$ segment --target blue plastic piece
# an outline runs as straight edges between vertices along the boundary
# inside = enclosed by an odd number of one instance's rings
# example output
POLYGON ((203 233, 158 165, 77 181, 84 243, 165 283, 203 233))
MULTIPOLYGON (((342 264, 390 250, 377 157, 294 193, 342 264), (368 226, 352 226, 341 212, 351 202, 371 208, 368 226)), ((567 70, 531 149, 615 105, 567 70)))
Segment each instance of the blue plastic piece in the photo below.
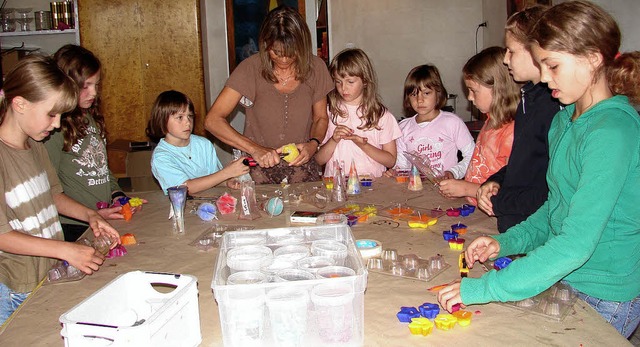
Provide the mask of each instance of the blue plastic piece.
POLYGON ((121 206, 123 206, 127 204, 129 202, 130 198, 125 196, 126 197, 121 197, 117 199, 121 206))
POLYGON ((434 319, 440 312, 440 308, 438 304, 428 303, 423 303, 420 307, 419 305, 420 314, 424 317, 428 318, 429 319, 434 319))
POLYGON ((495 260, 493 265, 494 269, 499 270, 503 269, 509 265, 512 261, 512 259, 507 257, 502 257, 495 260))
POLYGON ((453 231, 443 231, 443 237, 445 241, 448 241, 453 239, 457 239, 459 235, 457 232, 453 231))
POLYGON ((469 215, 470 214, 475 212, 476 206, 469 204, 466 204, 462 205, 461 209, 464 209, 469 211, 469 215))
POLYGON ((414 318, 420 317, 420 314, 418 310, 414 307, 401 307, 401 311, 397 313, 397 318, 398 318, 400 322, 407 323, 411 322, 411 319, 414 318))
POLYGON ((356 247, 358 248, 362 248, 366 249, 373 248, 378 246, 378 243, 375 241, 373 240, 363 239, 361 240, 356 240, 356 247))

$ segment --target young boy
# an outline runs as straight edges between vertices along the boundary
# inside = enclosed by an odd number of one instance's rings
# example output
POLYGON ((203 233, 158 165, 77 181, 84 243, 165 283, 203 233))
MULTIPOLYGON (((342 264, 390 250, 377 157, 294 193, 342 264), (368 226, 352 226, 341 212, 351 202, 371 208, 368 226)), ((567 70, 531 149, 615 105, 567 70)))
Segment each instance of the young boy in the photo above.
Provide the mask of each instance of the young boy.
POLYGON ((540 71, 526 46, 528 32, 546 8, 542 6, 534 6, 514 14, 509 18, 505 27, 505 43, 507 50, 504 61, 508 67, 514 80, 520 82, 528 82, 521 88, 522 95, 515 118, 514 140, 511 154, 508 164, 489 178, 477 191, 478 207, 491 216, 496 216, 499 233, 504 233, 511 227, 521 222, 534 212, 546 201, 548 192, 546 177, 549 156, 547 137, 551 121, 560 108, 560 103, 551 97, 551 92, 544 83, 540 83, 540 71))

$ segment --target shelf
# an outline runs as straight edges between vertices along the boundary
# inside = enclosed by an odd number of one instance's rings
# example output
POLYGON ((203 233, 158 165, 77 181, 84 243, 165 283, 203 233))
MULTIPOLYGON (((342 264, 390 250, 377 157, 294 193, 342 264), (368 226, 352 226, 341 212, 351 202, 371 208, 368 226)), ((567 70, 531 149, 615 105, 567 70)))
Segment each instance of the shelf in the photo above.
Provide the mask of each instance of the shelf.
POLYGON ((8 37, 27 36, 50 35, 56 35, 75 34, 77 30, 75 29, 68 29, 64 30, 52 30, 30 31, 24 31, 4 32, 0 32, 0 37, 8 37))

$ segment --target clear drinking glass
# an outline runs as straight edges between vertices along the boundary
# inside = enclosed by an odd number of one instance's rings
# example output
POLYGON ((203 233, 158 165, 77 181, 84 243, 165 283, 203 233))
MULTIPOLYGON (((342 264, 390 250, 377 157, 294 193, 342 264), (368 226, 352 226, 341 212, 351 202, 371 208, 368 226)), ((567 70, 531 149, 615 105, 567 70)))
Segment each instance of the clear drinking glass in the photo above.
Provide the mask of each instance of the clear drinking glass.
POLYGON ((180 235, 185 233, 184 222, 184 211, 186 203, 187 191, 187 187, 183 185, 179 186, 171 187, 167 189, 170 201, 172 206, 173 212, 174 232, 180 235))

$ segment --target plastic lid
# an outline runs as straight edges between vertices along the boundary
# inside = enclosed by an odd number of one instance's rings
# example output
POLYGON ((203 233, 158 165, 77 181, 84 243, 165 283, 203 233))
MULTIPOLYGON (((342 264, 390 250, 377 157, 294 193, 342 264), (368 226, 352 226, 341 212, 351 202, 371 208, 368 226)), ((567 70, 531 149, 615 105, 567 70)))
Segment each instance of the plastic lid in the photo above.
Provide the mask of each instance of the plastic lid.
POLYGON ((267 298, 266 302, 270 310, 277 309, 291 310, 294 309, 306 310, 310 299, 307 290, 297 287, 289 287, 285 286, 283 287, 278 287, 273 289, 267 293, 267 298))
POLYGON ((338 241, 332 240, 317 240, 312 243, 311 250, 313 255, 320 255, 331 256, 335 258, 335 256, 341 256, 346 257, 348 251, 346 245, 338 241))
POLYGON ((280 247, 273 252, 273 255, 277 258, 287 259, 295 262, 296 261, 304 258, 310 256, 310 251, 308 246, 304 245, 289 245, 280 247))
POLYGON ((267 277, 264 273, 257 271, 241 271, 230 275, 227 279, 227 284, 230 285, 255 284, 265 283, 267 281, 267 277))
POLYGON ((315 275, 310 272, 304 270, 298 269, 287 269, 276 272, 275 279, 276 282, 285 282, 298 281, 311 280, 315 279, 315 275))
POLYGON ((354 297, 354 290, 350 285, 342 283, 326 283, 324 284, 316 285, 311 292, 311 300, 315 305, 324 306, 340 306, 348 304, 351 304, 354 297))
POLYGON ((335 265, 335 261, 333 258, 324 256, 311 256, 297 261, 298 268, 315 273, 321 268, 329 266, 335 265))
POLYGON ((231 249, 227 254, 227 264, 229 268, 236 271, 259 270, 264 266, 269 265, 273 260, 273 254, 270 248, 263 246, 242 246, 231 249))
POLYGON ((318 225, 339 224, 347 224, 347 218, 346 216, 342 214, 332 213, 326 213, 328 214, 323 214, 319 216, 316 220, 316 224, 318 225))

